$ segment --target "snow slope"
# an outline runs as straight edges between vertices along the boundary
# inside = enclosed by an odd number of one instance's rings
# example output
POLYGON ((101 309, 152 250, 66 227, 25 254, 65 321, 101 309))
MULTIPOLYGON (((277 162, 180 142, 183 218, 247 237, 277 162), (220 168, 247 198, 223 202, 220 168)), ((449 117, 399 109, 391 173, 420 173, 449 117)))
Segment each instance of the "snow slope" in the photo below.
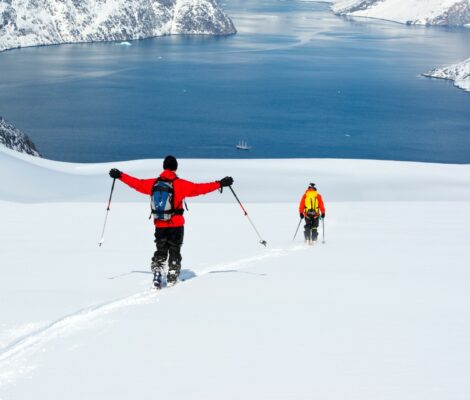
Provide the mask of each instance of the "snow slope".
POLYGON ((70 0, 10 0, 0 3, 0 51, 13 48, 64 43, 131 40, 171 34, 209 34, 224 35, 236 33, 234 25, 215 0, 135 0, 131 1, 117 0, 86 0, 82 1, 70 0))
POLYGON ((335 0, 333 6, 333 11, 338 14, 381 19, 399 22, 406 24, 433 25, 453 25, 460 26, 470 24, 470 0, 335 0))
MULTIPOLYGON (((106 173, 111 164, 81 165, 53 162, 2 149, 0 153, 0 178, 3 183, 0 195, 0 295, 2 304, 0 326, 0 396, 1 400, 38 398, 99 399, 161 398, 168 399, 442 399, 466 399, 470 389, 467 377, 470 366, 469 278, 470 166, 350 160, 180 160, 180 176, 205 182, 229 174, 235 177, 234 187, 269 246, 260 247, 255 234, 228 190, 189 201, 183 253, 183 274, 188 280, 158 294, 149 289, 148 265, 154 246, 146 198, 117 183, 103 247, 97 247, 111 182, 106 173), (297 203, 307 182, 315 180, 327 203, 326 243, 306 248, 299 237, 291 241, 298 221, 297 203)), ((141 177, 151 177, 160 169, 161 159, 112 164, 141 177)))
POLYGON ((470 91, 470 58, 460 63, 454 64, 450 66, 438 68, 424 74, 423 75, 428 77, 444 79, 450 80, 454 81, 454 85, 466 91, 470 91))

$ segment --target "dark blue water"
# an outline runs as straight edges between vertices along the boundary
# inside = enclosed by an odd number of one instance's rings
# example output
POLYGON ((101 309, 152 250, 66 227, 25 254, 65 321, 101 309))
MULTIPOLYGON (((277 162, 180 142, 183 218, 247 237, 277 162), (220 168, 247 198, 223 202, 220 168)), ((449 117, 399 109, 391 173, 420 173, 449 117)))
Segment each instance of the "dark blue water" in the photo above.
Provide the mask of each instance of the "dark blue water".
POLYGON ((453 87, 450 82, 423 78, 418 75, 439 65, 460 61, 470 56, 470 30, 403 26, 398 24, 371 20, 348 20, 331 15, 326 4, 291 1, 267 0, 254 5, 248 2, 234 0, 224 5, 240 32, 232 37, 166 37, 133 42, 131 47, 108 44, 67 45, 16 50, 0 54, 0 114, 31 136, 44 157, 60 160, 88 162, 164 157, 168 153, 187 158, 268 158, 315 157, 392 159, 456 163, 470 163, 470 94, 453 87), (250 152, 237 151, 234 146, 243 138, 253 147, 250 152))

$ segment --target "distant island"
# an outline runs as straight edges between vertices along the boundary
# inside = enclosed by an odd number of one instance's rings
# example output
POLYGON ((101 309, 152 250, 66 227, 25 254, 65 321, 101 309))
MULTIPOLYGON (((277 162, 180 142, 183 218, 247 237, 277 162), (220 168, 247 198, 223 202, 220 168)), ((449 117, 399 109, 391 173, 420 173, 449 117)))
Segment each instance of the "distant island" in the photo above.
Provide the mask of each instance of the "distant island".
POLYGON ((175 34, 214 35, 228 35, 236 33, 235 25, 214 0, 100 0, 65 1, 55 0, 46 0, 39 2, 35 0, 9 0, 0 2, 0 51, 16 48, 51 44, 109 41, 123 41, 175 34))

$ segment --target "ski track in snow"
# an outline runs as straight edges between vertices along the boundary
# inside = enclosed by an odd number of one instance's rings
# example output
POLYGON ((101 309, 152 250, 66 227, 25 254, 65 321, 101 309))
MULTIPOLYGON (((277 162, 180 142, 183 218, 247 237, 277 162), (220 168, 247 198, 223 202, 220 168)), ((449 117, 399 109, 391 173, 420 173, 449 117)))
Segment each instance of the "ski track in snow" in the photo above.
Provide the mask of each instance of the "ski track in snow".
MULTIPOLYGON (((154 299, 159 297, 161 292, 149 289, 144 291, 119 299, 93 306, 84 308, 53 321, 39 329, 17 338, 0 350, 0 388, 11 383, 21 375, 35 368, 28 363, 28 358, 40 350, 48 343, 67 334, 79 329, 90 321, 127 307, 151 303, 154 299)), ((215 265, 204 270, 187 279, 188 280, 211 273, 232 270, 237 267, 268 259, 287 255, 291 252, 308 249, 304 246, 297 245, 286 249, 272 249, 260 255, 245 258, 229 263, 215 265)))

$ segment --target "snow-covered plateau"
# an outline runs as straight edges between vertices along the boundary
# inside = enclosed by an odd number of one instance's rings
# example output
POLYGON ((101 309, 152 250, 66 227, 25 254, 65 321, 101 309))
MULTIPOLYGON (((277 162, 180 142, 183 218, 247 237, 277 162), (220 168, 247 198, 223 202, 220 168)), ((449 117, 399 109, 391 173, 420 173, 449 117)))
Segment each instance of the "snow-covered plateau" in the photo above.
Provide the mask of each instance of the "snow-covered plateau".
POLYGON ((470 0, 334 0, 332 8, 335 14, 382 19, 407 24, 430 25, 463 26, 470 25, 470 0))
POLYGON ((279 160, 179 160, 179 176, 196 181, 211 181, 230 174, 236 180, 233 187, 268 246, 264 248, 229 190, 189 200, 183 252, 183 283, 156 293, 150 287, 149 262, 154 250, 152 223, 148 220, 149 200, 117 181, 108 218, 103 247, 98 247, 110 189, 109 167, 116 167, 138 177, 154 177, 161 170, 161 159, 101 164, 74 164, 54 162, 2 148, 0 152, 0 304, 0 396, 1 400, 52 399, 257 399, 466 400, 470 391, 470 317, 470 267, 470 166, 363 160, 303 159, 279 160), (326 202, 325 244, 304 245, 301 231, 294 242, 293 238, 298 222, 298 201, 311 180, 316 183, 326 202))
POLYGON ((131 1, 119 0, 5 0, 0 3, 0 51, 14 48, 65 43, 131 40, 173 34, 194 34, 223 35, 234 34, 236 30, 231 20, 223 11, 215 0, 135 0, 131 1))
POLYGON ((470 91, 470 58, 460 63, 454 64, 450 66, 435 69, 422 75, 433 78, 445 79, 454 81, 454 85, 466 91, 470 91))
POLYGON ((10 123, 0 116, 0 144, 10 149, 15 150, 19 152, 29 154, 35 156, 39 156, 39 152, 37 151, 36 147, 29 137, 25 134, 16 128, 10 123))

